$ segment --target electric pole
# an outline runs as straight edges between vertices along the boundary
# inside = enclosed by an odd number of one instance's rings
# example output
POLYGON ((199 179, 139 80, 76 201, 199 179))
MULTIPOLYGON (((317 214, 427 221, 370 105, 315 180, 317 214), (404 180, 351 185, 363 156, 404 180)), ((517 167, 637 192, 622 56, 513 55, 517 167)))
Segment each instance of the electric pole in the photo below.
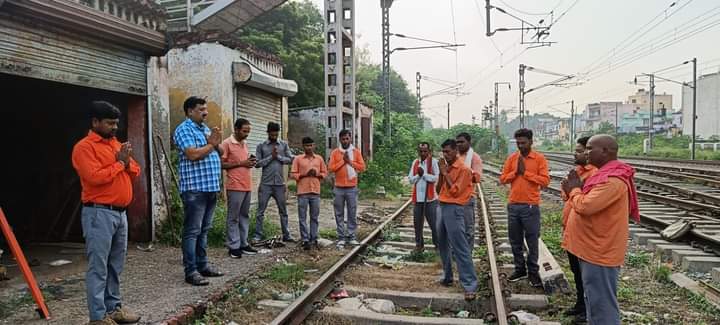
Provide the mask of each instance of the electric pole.
POLYGON ((391 55, 390 46, 390 36, 389 13, 390 8, 394 0, 381 0, 382 16, 382 50, 383 60, 382 64, 383 80, 383 88, 385 92, 384 101, 384 117, 383 124, 385 131, 385 136, 389 138, 391 136, 390 113, 390 53, 391 55))
POLYGON ((525 84, 524 75, 526 67, 524 64, 520 64, 519 69, 519 116, 520 128, 524 128, 525 124, 524 125, 525 103, 525 84))
POLYGON ((572 151, 573 144, 575 140, 575 117, 574 104, 574 100, 571 100, 571 109, 570 116, 571 114, 570 121, 571 123, 570 128, 570 148, 572 151))
POLYGON ((618 104, 616 101, 615 106, 615 132, 616 138, 619 132, 618 117, 618 104))
POLYGON ((691 154, 691 160, 695 160, 696 156, 696 150, 695 146, 696 138, 696 118, 697 120, 696 112, 696 108, 697 100, 696 102, 697 80, 697 59, 693 57, 692 63, 693 61, 693 87, 692 85, 693 93, 692 118, 692 123, 691 154))
POLYGON ((648 134, 648 150, 652 149, 653 144, 652 140, 654 128, 654 108, 655 84, 654 80, 655 78, 654 74, 649 74, 650 86, 650 91, 649 95, 650 97, 649 101, 650 109, 649 125, 648 134))
POLYGON ((421 112, 421 76, 420 72, 416 72, 416 90, 417 102, 418 112, 421 112))
POLYGON ((450 129, 450 103, 447 103, 447 128, 450 129))
POLYGON ((497 148, 499 151, 499 139, 500 135, 499 124, 499 104, 498 100, 499 86, 500 84, 504 84, 508 85, 508 89, 511 90, 511 82, 495 82, 494 85, 494 106, 493 104, 494 110, 494 143, 493 148, 497 148))

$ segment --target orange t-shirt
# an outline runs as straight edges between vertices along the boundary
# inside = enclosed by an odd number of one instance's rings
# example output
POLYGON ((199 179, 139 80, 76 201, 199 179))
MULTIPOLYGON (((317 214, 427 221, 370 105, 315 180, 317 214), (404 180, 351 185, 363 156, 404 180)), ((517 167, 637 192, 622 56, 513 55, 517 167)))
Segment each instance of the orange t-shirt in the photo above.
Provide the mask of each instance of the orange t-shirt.
POLYGON ((510 195, 508 199, 508 203, 521 203, 526 204, 539 205, 540 201, 540 189, 549 185, 550 180, 547 161, 541 153, 532 151, 524 159, 525 171, 523 175, 516 175, 518 160, 521 155, 519 151, 515 151, 505 162, 500 180, 504 184, 511 184, 510 195))
POLYGON ((438 181, 441 187, 439 195, 439 199, 440 203, 463 205, 467 204, 473 195, 473 175, 471 169, 464 164, 460 159, 456 159, 448 168, 448 176, 453 186, 449 188, 443 176, 440 176, 438 181))
POLYGON ((568 196, 572 204, 572 209, 568 219, 563 248, 583 260, 600 266, 613 267, 621 266, 624 261, 627 245, 628 234, 629 200, 627 185, 620 179, 615 177, 609 177, 608 182, 594 186, 592 190, 584 195, 579 188, 573 189, 568 196))
MULTIPOLYGON (((592 176, 596 173, 598 169, 594 165, 588 164, 584 166, 576 166, 575 170, 578 175, 583 182, 588 178, 592 176)), ((561 190, 561 198, 565 202, 562 213, 562 221, 563 229, 565 229, 570 212, 572 208, 572 202, 568 198, 567 193, 561 190)))
POLYGON ((140 173, 140 166, 131 158, 127 167, 117 160, 116 156, 121 147, 121 143, 115 138, 105 139, 93 131, 89 131, 87 136, 79 141, 74 147, 72 153, 72 163, 80 178, 82 189, 81 199, 83 203, 92 203, 126 207, 131 203, 133 195, 131 178, 137 177, 140 173))
POLYGON ((320 194, 321 186, 320 180, 327 176, 327 169, 323 157, 314 153, 312 157, 303 154, 301 155, 297 155, 293 160, 290 177, 297 181, 297 195, 308 194, 320 194), (311 169, 315 169, 316 173, 316 177, 304 177, 300 178, 300 175, 306 175, 311 169))
MULTIPOLYGON (((328 165, 329 171, 335 173, 335 186, 341 188, 349 188, 357 186, 358 182, 358 176, 348 180, 348 174, 345 162, 343 158, 344 154, 338 147, 332 151, 328 165)), ((353 159, 351 163, 357 174, 358 174, 364 171, 366 167, 361 153, 359 149, 355 148, 353 152, 353 159)))
MULTIPOLYGON (((252 179, 251 168, 243 167, 237 167, 230 169, 226 169, 226 181, 225 186, 227 190, 235 191, 248 192, 252 191, 252 179)), ((232 162, 236 163, 247 160, 249 157, 249 149, 246 141, 238 142, 232 134, 220 144, 223 154, 221 158, 221 162, 232 162)))

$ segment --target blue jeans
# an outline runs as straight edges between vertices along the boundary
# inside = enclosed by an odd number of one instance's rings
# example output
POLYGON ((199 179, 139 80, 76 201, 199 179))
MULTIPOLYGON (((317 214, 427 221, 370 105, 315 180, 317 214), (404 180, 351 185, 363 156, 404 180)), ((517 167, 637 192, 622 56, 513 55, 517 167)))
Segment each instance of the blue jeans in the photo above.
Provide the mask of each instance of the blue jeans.
POLYGON ((298 196, 298 208, 299 226, 302 242, 317 242, 318 233, 320 200, 320 196, 317 194, 302 194, 298 196), (310 232, 308 232, 306 221, 307 219, 308 205, 310 212, 310 232))
POLYGON ((205 270, 208 266, 207 247, 207 235, 212 226, 213 215, 217 200, 217 192, 203 192, 190 191, 180 194, 183 201, 185 218, 183 227, 182 240, 183 261, 185 277, 188 277, 194 273, 205 270))
POLYGON ((256 216, 256 225, 254 239, 260 241, 263 237, 263 224, 265 211, 271 197, 274 198, 277 205, 280 217, 281 229, 282 229, 283 239, 290 239, 291 235, 289 231, 288 220, 288 215, 286 205, 286 190, 285 185, 266 185, 262 184, 259 186, 258 197, 258 206, 256 216))
POLYGON ((86 250, 88 261, 88 267, 86 279, 87 304, 91 321, 102 320, 106 314, 111 312, 121 305, 120 286, 120 275, 123 269, 127 251, 127 243, 128 227, 126 213, 101 208, 83 207, 81 214, 81 222, 86 245, 86 250))
POLYGON ((455 258, 458 270, 460 282, 466 292, 475 292, 478 286, 477 277, 472 260, 471 254, 465 234, 465 207, 461 205, 440 203, 441 211, 441 215, 437 222, 438 248, 442 261, 444 276, 446 281, 452 281, 453 276, 452 267, 452 257, 455 258))
POLYGON ((338 240, 343 240, 350 241, 356 239, 356 234, 357 222, 356 215, 358 191, 357 187, 345 188, 335 187, 333 191, 334 195, 334 203, 333 201, 338 240), (347 210, 347 232, 345 229, 345 210, 347 210))
POLYGON ((509 204, 507 208, 508 212, 508 235, 514 260, 515 271, 521 272, 526 271, 531 274, 537 274, 539 270, 538 260, 539 254, 540 218, 540 211, 539 206, 526 204, 509 204), (527 263, 523 253, 525 247, 523 240, 527 244, 528 250, 527 263))
POLYGON ((469 246, 469 250, 472 252, 474 248, 475 240, 475 217, 476 199, 474 195, 473 195, 470 200, 464 208, 465 232, 466 237, 469 246))
POLYGON ((585 300, 587 319, 590 324, 617 325, 621 325, 620 312, 617 297, 617 282, 620 271, 620 267, 607 267, 593 264, 580 259, 580 265, 582 280, 585 292, 585 300))

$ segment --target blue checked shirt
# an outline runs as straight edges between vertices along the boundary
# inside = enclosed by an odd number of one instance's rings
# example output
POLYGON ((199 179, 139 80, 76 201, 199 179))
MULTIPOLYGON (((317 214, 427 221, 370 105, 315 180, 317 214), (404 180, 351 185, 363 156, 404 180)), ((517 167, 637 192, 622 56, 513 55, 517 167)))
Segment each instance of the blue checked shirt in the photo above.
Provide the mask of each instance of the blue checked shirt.
POLYGON ((220 192, 221 165, 220 158, 217 151, 212 151, 209 155, 202 159, 197 161, 190 161, 186 156, 184 151, 189 148, 199 148, 208 144, 206 136, 211 133, 210 129, 204 124, 198 125, 188 118, 175 129, 174 136, 174 140, 179 150, 180 193, 191 191, 204 192, 220 192))

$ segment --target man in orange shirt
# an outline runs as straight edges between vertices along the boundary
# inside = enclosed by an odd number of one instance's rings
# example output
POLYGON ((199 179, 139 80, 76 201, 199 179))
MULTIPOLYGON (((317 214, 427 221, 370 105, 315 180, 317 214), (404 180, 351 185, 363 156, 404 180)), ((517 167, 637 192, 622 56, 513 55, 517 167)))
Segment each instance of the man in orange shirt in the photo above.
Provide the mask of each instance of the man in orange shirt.
POLYGON ((639 212, 634 182, 634 169, 628 165, 617 160, 618 144, 611 135, 595 135, 587 142, 586 150, 590 163, 599 168, 597 172, 583 182, 575 171, 571 171, 562 185, 563 190, 568 193, 572 208, 568 218, 564 241, 566 249, 579 259, 585 296, 587 318, 591 324, 620 324, 620 314, 617 299, 617 279, 626 254, 628 231, 628 216, 639 222, 639 212))
POLYGON ((132 148, 129 142, 121 143, 115 138, 121 114, 118 108, 107 102, 97 101, 91 104, 91 116, 92 127, 87 136, 79 141, 74 147, 72 153, 72 163, 80 178, 82 189, 81 199, 83 203, 81 215, 83 232, 86 243, 88 266, 86 277, 87 301, 90 318, 89 324, 94 325, 138 322, 140 317, 122 306, 120 292, 120 276, 126 259, 128 228, 126 210, 132 199, 132 179, 140 175, 140 167, 132 158, 132 148))
POLYGON ((358 245, 355 232, 357 226, 356 215, 358 191, 357 187, 358 181, 358 173, 365 171, 365 164, 360 150, 354 147, 351 140, 351 132, 348 130, 342 130, 339 134, 341 146, 333 150, 328 164, 329 171, 335 173, 334 206, 338 238, 337 247, 341 250, 347 242, 351 245, 358 245), (344 212, 347 206, 347 232, 345 229, 345 219, 344 212))
MULTIPOLYGON (((482 158, 472 149, 471 138, 470 134, 466 132, 461 132, 456 137, 459 154, 458 159, 464 163, 473 172, 473 183, 480 183, 482 176, 482 158)), ((476 201, 475 196, 472 196, 470 201, 465 208, 465 227, 466 235, 469 245, 470 251, 473 251, 475 240, 475 213, 476 201)))
POLYGON ((304 137, 302 142, 305 155, 295 157, 292 164, 290 177, 297 181, 298 212, 300 233, 301 233, 302 245, 304 250, 310 250, 312 245, 318 248, 317 240, 318 234, 321 181, 327 174, 327 169, 323 157, 314 153, 315 145, 314 140, 309 137, 304 137), (306 222, 308 206, 310 210, 310 232, 308 233, 306 222))
MULTIPOLYGON (((586 322, 586 308, 584 298, 584 290, 579 262, 577 257, 568 251, 567 253, 571 270, 574 275, 576 291, 576 301, 575 306, 564 313, 567 316, 575 316, 575 323, 586 322)), ((590 137, 582 137, 577 140, 574 155, 576 167, 575 170, 578 175, 583 181, 596 173, 597 168, 588 162, 586 152, 586 146, 590 137)), ((563 227, 563 231, 566 227, 568 218, 572 209, 572 202, 568 200, 567 192, 562 191, 561 196, 565 202, 563 210, 563 217, 562 221, 563 227)), ((565 231, 564 231, 562 247, 565 247, 565 231)))
POLYGON ((532 144, 533 132, 528 129, 518 129, 514 135, 517 145, 518 151, 514 153, 506 160, 500 180, 504 184, 511 184, 510 195, 508 199, 508 234, 514 259, 515 272, 507 279, 511 282, 517 281, 527 276, 532 286, 537 287, 543 286, 539 275, 538 256, 538 250, 540 231, 540 191, 542 187, 548 186, 550 180, 547 161, 543 155, 532 150, 532 144), (524 248, 523 239, 527 244, 528 250, 527 263, 523 254, 524 248))
POLYGON ((437 223, 438 245, 443 267, 443 279, 439 280, 442 285, 451 286, 453 281, 452 256, 456 261, 460 282, 464 289, 466 300, 474 300, 477 287, 477 277, 474 267, 468 242, 465 236, 465 207, 473 195, 472 171, 458 159, 456 140, 448 139, 442 145, 443 159, 439 162, 440 176, 438 182, 441 188, 439 196, 441 215, 437 223))
POLYGON ((226 172, 226 179, 225 186, 227 193, 227 236, 226 245, 229 251, 228 253, 231 258, 241 258, 243 254, 252 255, 257 254, 257 250, 253 249, 248 242, 249 223, 250 219, 249 212, 251 200, 252 178, 251 169, 255 167, 257 160, 254 156, 249 155, 249 149, 246 140, 251 131, 251 124, 247 119, 240 118, 235 121, 234 128, 234 133, 219 145, 222 151, 221 166, 226 172))

